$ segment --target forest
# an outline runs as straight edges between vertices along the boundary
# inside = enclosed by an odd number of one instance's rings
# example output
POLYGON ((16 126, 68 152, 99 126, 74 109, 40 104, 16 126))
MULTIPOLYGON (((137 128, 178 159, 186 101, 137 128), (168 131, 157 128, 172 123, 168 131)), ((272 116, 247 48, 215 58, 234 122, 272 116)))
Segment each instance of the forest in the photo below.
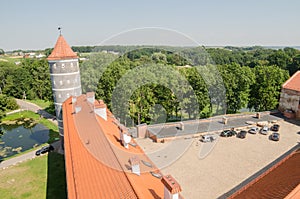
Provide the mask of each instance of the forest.
MULTIPOLYGON (((289 47, 276 50, 257 46, 245 48, 232 47, 216 48, 199 47, 127 46, 108 46, 104 47, 71 47, 82 57, 86 57, 87 61, 80 61, 80 67, 83 92, 95 91, 97 99, 103 99, 113 113, 124 123, 128 125, 134 125, 142 123, 152 123, 209 117, 214 115, 236 113, 246 109, 250 111, 260 111, 273 110, 277 108, 282 84, 300 68, 300 51, 289 47)), ((21 98, 26 94, 27 99, 40 99, 53 102, 52 96, 49 69, 46 59, 34 59, 24 58, 19 65, 8 62, 0 61, 0 95, 10 97, 21 98)), ((50 53, 52 49, 46 49, 44 53, 50 53)))

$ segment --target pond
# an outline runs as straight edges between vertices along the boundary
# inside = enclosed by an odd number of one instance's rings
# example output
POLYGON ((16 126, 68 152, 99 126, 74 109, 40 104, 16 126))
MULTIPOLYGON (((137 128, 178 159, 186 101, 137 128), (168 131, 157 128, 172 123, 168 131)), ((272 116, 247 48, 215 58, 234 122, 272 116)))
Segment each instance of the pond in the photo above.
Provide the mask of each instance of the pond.
POLYGON ((26 125, 0 125, 0 159, 4 157, 9 157, 16 154, 27 150, 47 142, 49 138, 49 129, 44 126, 41 124, 37 124, 31 127, 27 127, 26 125))

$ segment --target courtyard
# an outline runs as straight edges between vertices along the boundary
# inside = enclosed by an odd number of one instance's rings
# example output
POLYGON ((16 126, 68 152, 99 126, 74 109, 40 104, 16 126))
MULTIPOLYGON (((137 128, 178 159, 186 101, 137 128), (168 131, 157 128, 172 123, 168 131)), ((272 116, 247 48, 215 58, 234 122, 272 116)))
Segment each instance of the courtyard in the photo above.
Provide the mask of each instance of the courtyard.
MULTIPOLYGON (((165 174, 171 174, 177 179, 181 186, 183 196, 190 199, 197 198, 218 198, 235 187, 278 158, 300 142, 300 136, 298 133, 300 130, 299 122, 292 120, 285 120, 278 118, 277 122, 280 126, 279 132, 281 136, 278 142, 273 141, 269 139, 270 131, 268 135, 263 135, 259 133, 255 134, 247 134, 246 139, 241 139, 234 137, 223 138, 219 136, 216 141, 211 143, 202 143, 199 137, 178 139, 164 143, 155 143, 148 139, 137 139, 137 141, 151 159, 161 170, 165 174)), ((248 130, 253 125, 248 125, 241 128, 248 130)))

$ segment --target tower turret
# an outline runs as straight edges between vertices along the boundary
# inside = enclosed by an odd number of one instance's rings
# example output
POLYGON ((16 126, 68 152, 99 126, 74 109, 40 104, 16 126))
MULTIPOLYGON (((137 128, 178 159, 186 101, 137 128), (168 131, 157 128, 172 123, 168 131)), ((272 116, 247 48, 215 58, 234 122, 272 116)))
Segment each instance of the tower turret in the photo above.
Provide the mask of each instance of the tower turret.
POLYGON ((50 74, 52 86, 52 91, 54 100, 57 122, 58 120, 59 133, 61 137, 62 145, 63 147, 63 135, 64 135, 63 131, 62 108, 62 104, 65 100, 71 96, 80 96, 82 93, 80 76, 80 72, 78 58, 77 54, 73 51, 67 43, 63 36, 60 33, 60 35, 52 52, 47 59, 50 67, 50 74))

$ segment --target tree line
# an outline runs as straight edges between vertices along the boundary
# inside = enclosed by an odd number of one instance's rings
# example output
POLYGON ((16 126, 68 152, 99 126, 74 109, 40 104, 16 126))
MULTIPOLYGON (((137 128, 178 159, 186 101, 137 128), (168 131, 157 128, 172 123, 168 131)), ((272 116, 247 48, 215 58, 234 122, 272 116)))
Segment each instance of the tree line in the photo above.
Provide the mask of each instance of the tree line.
MULTIPOLYGON (((280 95, 281 85, 296 71, 300 69, 300 53, 298 49, 288 48, 276 50, 259 47, 245 48, 228 47, 222 48, 215 48, 195 47, 191 48, 171 47, 148 47, 142 46, 134 51, 134 47, 114 46, 96 49, 95 47, 73 48, 76 52, 94 52, 87 56, 88 60, 80 63, 81 76, 83 92, 96 91, 96 97, 105 101, 110 109, 119 116, 122 121, 128 124, 153 123, 165 120, 174 121, 182 119, 205 118, 216 114, 237 113, 243 108, 259 111, 276 109, 280 95), (120 53, 119 55, 100 52, 104 49, 120 53)), ((18 66, 12 63, 0 61, 0 90, 3 95, 17 98, 38 99, 53 101, 48 63, 46 59, 36 59, 24 58, 18 66)), ((51 54, 51 49, 47 49, 47 53, 51 54)))
POLYGON ((172 52, 165 49, 153 48, 143 48, 126 53, 120 57, 103 53, 93 54, 88 61, 81 64, 82 79, 83 85, 83 92, 92 91, 96 91, 97 98, 103 99, 114 113, 118 115, 123 122, 138 124, 145 122, 148 123, 155 122, 153 119, 159 120, 160 114, 163 113, 168 121, 184 119, 203 118, 211 116, 215 114, 234 113, 238 112, 243 108, 248 108, 257 111, 273 110, 277 107, 280 95, 281 86, 289 77, 295 71, 291 70, 291 66, 298 69, 299 65, 295 64, 295 61, 299 55, 299 51, 294 49, 287 48, 283 50, 274 50, 259 48, 252 50, 205 49, 204 51, 197 48, 186 48, 177 52, 172 52), (186 96, 180 99, 175 94, 176 89, 171 89, 167 86, 157 83, 157 78, 165 78, 164 82, 179 78, 167 76, 161 77, 159 73, 171 73, 169 71, 174 71, 180 74, 187 80, 193 91, 193 95, 188 93, 192 92, 188 89, 181 89, 181 95, 186 96), (158 73, 152 72, 145 73, 141 68, 154 68, 159 66, 163 66, 171 68, 168 72, 163 67, 159 67, 158 73), (288 60, 278 58, 283 52, 290 57, 288 60), (142 84, 138 87, 133 88, 131 85, 137 84, 137 78, 142 84), (220 76, 212 75, 211 72, 214 67, 220 76), (120 93, 131 93, 130 98, 124 96, 120 93), (149 75, 152 79, 152 81, 145 80, 149 75), (108 63, 103 62, 103 55, 108 63), (140 68, 139 72, 135 72, 136 68, 140 68), (93 86, 90 86, 90 82, 94 82, 93 86), (114 91, 120 87, 117 93, 114 91), (100 58, 102 62, 97 62, 100 58), (118 99, 113 99, 115 95, 118 99), (126 75, 126 81, 123 80, 126 75), (194 105, 196 100, 197 106, 194 105), (133 93, 131 89, 135 89, 133 93), (122 107, 126 107, 125 111, 122 107))

